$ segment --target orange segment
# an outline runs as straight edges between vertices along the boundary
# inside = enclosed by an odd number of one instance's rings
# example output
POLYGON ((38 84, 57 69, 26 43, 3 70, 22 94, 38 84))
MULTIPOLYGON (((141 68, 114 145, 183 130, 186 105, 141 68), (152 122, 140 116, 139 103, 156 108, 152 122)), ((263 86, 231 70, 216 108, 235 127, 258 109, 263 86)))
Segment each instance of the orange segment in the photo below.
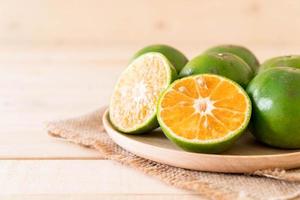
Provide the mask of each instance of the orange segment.
POLYGON ((225 137, 230 134, 231 134, 245 126, 251 107, 249 99, 243 89, 232 81, 217 75, 204 74, 204 75, 191 76, 177 81, 171 85, 161 98, 158 116, 161 119, 163 126, 167 127, 174 134, 189 140, 212 140, 225 137))
POLYGON ((163 102, 162 102, 164 107, 172 107, 178 105, 191 105, 192 107, 193 103, 193 98, 186 95, 180 92, 177 92, 175 89, 172 93, 168 93, 166 94, 163 102), (180 103, 179 101, 178 103, 177 99, 181 99, 180 103))
POLYGON ((247 108, 247 106, 246 101, 242 100, 244 99, 244 95, 241 93, 236 93, 238 94, 233 94, 229 97, 221 99, 216 101, 214 105, 219 108, 223 108, 226 109, 226 108, 233 111, 245 112, 247 108))
POLYGON ((235 112, 228 109, 226 109, 218 108, 214 110, 213 113, 215 117, 225 124, 228 129, 233 131, 234 130, 245 120, 245 116, 244 113, 240 112, 235 112))
POLYGON ((183 81, 179 83, 174 86, 174 90, 178 91, 180 93, 192 98, 197 98, 199 96, 198 92, 196 88, 197 86, 194 80, 190 79, 187 79, 183 80, 183 81))
POLYGON ((201 77, 194 78, 194 80, 197 84, 197 89, 199 92, 201 97, 206 97, 210 95, 215 89, 216 88, 217 88, 221 81, 217 78, 212 76, 213 77, 205 77, 199 76, 201 77))

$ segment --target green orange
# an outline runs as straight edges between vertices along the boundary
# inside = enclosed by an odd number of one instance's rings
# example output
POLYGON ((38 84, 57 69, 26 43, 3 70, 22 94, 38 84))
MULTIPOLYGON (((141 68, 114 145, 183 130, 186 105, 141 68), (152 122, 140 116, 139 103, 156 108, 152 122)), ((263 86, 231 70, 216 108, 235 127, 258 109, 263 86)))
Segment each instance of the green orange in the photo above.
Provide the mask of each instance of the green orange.
POLYGON ((121 75, 115 87, 110 101, 109 112, 110 121, 116 129, 122 132, 133 134, 144 133, 158 127, 156 116, 158 99, 161 94, 171 83, 176 77, 176 70, 165 56, 159 53, 146 53, 135 59, 130 64, 121 75))
POLYGON ((252 134, 260 141, 271 146, 283 148, 300 148, 300 69, 287 67, 278 67, 265 70, 260 73, 252 80, 247 89, 248 92, 253 104, 252 129, 253 129, 252 134))
POLYGON ((143 48, 136 52, 132 59, 134 59, 146 53, 151 52, 157 52, 163 54, 169 61, 176 69, 178 73, 188 61, 187 57, 181 52, 175 48, 171 46, 162 44, 153 44, 155 45, 150 45, 143 48))
POLYGON ((259 70, 259 72, 261 72, 265 70, 270 68, 281 67, 289 67, 300 68, 300 55, 289 55, 287 56, 282 56, 271 58, 267 60, 263 63, 262 64, 259 70))
POLYGON ((247 63, 240 58, 230 53, 205 53, 196 57, 189 61, 181 71, 179 75, 180 77, 184 77, 192 75, 208 73, 220 75, 228 78, 236 82, 242 86, 242 87, 246 87, 254 75, 252 70, 247 63))
POLYGON ((177 145, 187 151, 210 153, 219 153, 228 149, 243 132, 246 128, 249 122, 251 114, 251 103, 249 98, 243 88, 236 83, 224 77, 212 74, 201 74, 180 79, 171 84, 165 91, 160 98, 158 105, 158 111, 157 115, 158 121, 163 131, 168 138, 177 145))
POLYGON ((207 53, 213 52, 218 53, 231 53, 239 57, 245 61, 252 69, 255 73, 256 72, 259 66, 259 62, 255 55, 248 49, 245 47, 237 45, 233 45, 230 44, 226 45, 220 45, 212 47, 205 51, 207 53))

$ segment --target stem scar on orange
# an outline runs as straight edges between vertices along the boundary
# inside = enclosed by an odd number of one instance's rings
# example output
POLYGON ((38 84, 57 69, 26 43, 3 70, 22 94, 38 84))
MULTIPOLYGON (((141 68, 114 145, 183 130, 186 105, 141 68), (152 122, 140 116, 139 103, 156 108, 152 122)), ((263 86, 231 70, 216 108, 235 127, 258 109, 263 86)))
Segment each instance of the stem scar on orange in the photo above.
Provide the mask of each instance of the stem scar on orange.
POLYGON ((137 58, 133 61, 131 63, 121 75, 116 85, 110 101, 109 112, 110 121, 116 129, 122 132, 134 134, 143 133, 158 127, 156 116, 158 99, 161 94, 170 84, 176 78, 177 74, 175 69, 165 56, 160 53, 147 53, 137 58))
POLYGON ((158 104, 158 121, 165 135, 173 142, 182 148, 188 151, 210 153, 219 153, 229 148, 246 128, 250 120, 251 112, 251 103, 249 98, 243 88, 233 81, 221 76, 210 74, 202 74, 200 75, 190 76, 176 81, 168 87, 162 95, 158 104))

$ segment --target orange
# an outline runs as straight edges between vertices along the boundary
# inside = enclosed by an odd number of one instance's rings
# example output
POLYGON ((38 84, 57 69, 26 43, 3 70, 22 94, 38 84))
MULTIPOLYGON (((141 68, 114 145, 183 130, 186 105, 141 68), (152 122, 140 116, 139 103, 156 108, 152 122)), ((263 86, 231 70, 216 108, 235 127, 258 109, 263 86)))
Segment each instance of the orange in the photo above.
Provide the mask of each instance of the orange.
POLYGON ((228 149, 246 128, 249 122, 251 114, 251 103, 249 98, 243 88, 233 81, 219 75, 207 74, 191 76, 176 81, 170 85, 161 96, 158 106, 158 112, 157 116, 160 126, 167 137, 176 144, 184 149, 189 151, 211 153, 218 153, 228 149))
POLYGON ((165 56, 160 53, 146 53, 132 61, 130 64, 121 75, 116 85, 110 101, 109 112, 110 120, 116 129, 122 132, 134 134, 146 132, 158 127, 158 124, 156 119, 157 103, 160 95, 171 83, 176 77, 176 71, 175 69, 165 56))
POLYGON ((253 72, 255 72, 258 70, 259 66, 260 65, 258 60, 251 50, 243 46, 230 44, 223 44, 225 45, 220 45, 212 47, 206 50, 205 53, 230 53, 235 55, 239 57, 243 60, 252 68, 253 72))
POLYGON ((300 73, 300 68, 284 67, 279 67, 275 66, 263 70, 251 81, 247 89, 247 91, 252 101, 253 111, 251 122, 252 134, 261 142, 274 147, 292 149, 300 149, 300 73))
POLYGON ((185 65, 188 61, 187 57, 180 51, 177 49, 171 46, 163 44, 154 44, 145 47, 141 49, 137 52, 134 54, 133 59, 134 59, 146 53, 153 52, 155 52, 163 54, 170 62, 175 68, 178 74, 180 71, 185 65))

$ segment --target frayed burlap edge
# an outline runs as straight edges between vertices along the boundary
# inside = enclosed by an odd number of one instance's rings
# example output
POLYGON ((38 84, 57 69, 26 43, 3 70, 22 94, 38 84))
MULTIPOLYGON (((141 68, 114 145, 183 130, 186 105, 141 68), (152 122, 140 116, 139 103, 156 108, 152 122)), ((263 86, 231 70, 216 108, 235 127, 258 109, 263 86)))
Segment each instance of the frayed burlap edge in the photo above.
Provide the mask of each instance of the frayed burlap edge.
MULTIPOLYGON (((105 134, 99 134, 105 132, 101 123, 89 123, 92 122, 100 122, 105 109, 106 108, 101 108, 101 109, 87 115, 77 118, 46 123, 46 127, 49 135, 62 138, 74 143, 87 147, 95 149, 100 152, 104 158, 116 161, 124 165, 132 167, 141 171, 146 174, 157 178, 169 185, 175 186, 175 187, 188 190, 193 191, 208 199, 226 200, 239 199, 243 199, 256 200, 253 196, 236 191, 232 191, 231 189, 224 187, 218 187, 207 182, 196 180, 198 178, 191 176, 191 171, 162 164, 139 157, 123 149, 116 144, 105 134), (90 126, 82 130, 82 126, 88 122, 90 126), (93 131, 97 130, 98 134, 96 135, 93 131), (80 128, 76 131, 77 126, 80 128)), ((261 176, 285 181, 296 182, 300 181, 300 176, 299 172, 288 172, 282 169, 268 169, 266 170, 260 170, 247 175, 261 176)), ((292 199, 299 197, 300 193, 296 193, 278 199, 292 199)))

